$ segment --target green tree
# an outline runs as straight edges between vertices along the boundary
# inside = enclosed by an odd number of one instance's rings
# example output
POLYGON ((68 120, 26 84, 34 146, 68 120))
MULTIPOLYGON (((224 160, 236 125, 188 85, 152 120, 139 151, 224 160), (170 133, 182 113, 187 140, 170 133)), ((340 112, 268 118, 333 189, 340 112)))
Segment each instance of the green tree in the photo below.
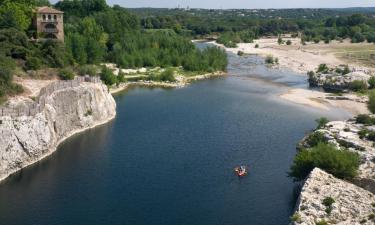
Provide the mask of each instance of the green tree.
POLYGON ((375 113, 375 91, 370 91, 369 96, 368 109, 371 111, 369 112, 375 113))
POLYGON ((339 178, 344 179, 352 178, 356 176, 359 165, 359 158, 358 154, 344 150, 338 150, 332 144, 319 143, 318 145, 310 149, 299 151, 295 158, 289 174, 292 178, 293 176, 296 181, 304 180, 315 167, 322 169, 329 173, 330 173, 339 178))

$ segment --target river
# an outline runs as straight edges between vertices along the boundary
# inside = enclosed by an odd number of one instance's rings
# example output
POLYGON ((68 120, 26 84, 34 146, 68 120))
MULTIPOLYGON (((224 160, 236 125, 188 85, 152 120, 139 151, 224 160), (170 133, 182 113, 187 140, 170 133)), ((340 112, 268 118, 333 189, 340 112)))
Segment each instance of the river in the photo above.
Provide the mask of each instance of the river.
POLYGON ((196 82, 184 88, 175 89, 145 88, 135 88, 116 96, 118 116, 114 121, 70 138, 62 144, 52 156, 14 175, 0 185, 0 224, 9 225, 199 225, 287 225, 296 200, 295 186, 287 173, 296 152, 295 145, 307 132, 315 127, 314 119, 324 116, 334 119, 343 119, 350 115, 339 111, 317 111, 282 101, 277 95, 291 87, 307 87, 306 77, 289 72, 265 67, 262 59, 255 56, 239 57, 235 55, 229 55, 228 77, 218 78, 196 82), (247 177, 240 179, 233 174, 233 167, 244 164, 248 165, 250 170, 247 177))

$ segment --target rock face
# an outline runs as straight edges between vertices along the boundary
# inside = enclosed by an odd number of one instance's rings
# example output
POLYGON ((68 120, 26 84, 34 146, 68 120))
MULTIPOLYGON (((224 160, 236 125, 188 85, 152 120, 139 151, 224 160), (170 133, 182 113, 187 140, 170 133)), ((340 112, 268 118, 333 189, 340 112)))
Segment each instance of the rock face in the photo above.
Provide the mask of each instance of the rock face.
POLYGON ((353 184, 340 180, 325 172, 317 168, 312 171, 304 185, 296 207, 296 212, 293 217, 295 221, 291 224, 310 225, 315 225, 324 221, 328 224, 353 225, 367 224, 365 225, 375 224, 375 204, 375 198, 373 194, 353 184), (326 199, 332 199, 331 204, 327 207, 326 199))
POLYGON ((100 83, 93 83, 83 82, 77 87, 70 87, 60 90, 54 92, 48 96, 44 96, 45 106, 43 110, 34 116, 24 116, 16 117, 4 116, 0 117, 0 180, 4 179, 10 175, 54 152, 59 143, 68 137, 76 133, 84 130, 104 123, 114 118, 116 114, 116 104, 111 94, 109 94, 107 87, 100 83))
POLYGON ((321 87, 327 91, 349 91, 351 88, 351 84, 355 81, 363 81, 367 86, 368 82, 368 81, 371 77, 372 76, 363 72, 352 72, 344 75, 332 72, 332 73, 327 74, 323 73, 309 74, 309 79, 308 79, 310 86, 317 87, 321 87))

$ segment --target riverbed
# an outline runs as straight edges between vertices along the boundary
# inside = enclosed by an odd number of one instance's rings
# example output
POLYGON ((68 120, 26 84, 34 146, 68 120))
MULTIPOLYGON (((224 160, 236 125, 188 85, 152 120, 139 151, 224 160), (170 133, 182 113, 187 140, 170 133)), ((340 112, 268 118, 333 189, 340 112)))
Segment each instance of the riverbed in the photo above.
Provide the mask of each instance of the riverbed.
POLYGON ((264 65, 263 59, 256 56, 240 57, 229 53, 228 76, 196 82, 184 88, 170 89, 136 87, 116 96, 117 108, 117 117, 114 121, 70 138, 61 145, 56 153, 44 160, 14 175, 0 185, 0 224, 9 225, 87 225, 91 224, 104 225, 177 225, 287 225, 295 203, 295 186, 287 173, 296 152, 295 145, 305 134, 316 126, 314 120, 322 116, 337 119, 349 118, 349 114, 339 110, 328 111, 311 109, 281 100, 277 95, 291 88, 307 88, 306 77, 291 72, 270 68, 264 65), (248 165, 250 174, 241 180, 233 174, 233 168, 238 165, 248 165))

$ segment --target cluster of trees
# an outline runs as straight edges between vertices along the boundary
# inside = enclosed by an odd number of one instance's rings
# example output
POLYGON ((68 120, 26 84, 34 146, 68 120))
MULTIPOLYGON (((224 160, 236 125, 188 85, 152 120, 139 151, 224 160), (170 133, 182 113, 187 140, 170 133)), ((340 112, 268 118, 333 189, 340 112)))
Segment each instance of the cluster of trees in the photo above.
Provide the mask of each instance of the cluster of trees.
POLYGON ((181 10, 162 10, 138 9, 134 11, 142 16, 142 26, 147 29, 165 29, 188 30, 194 36, 220 34, 219 42, 232 48, 239 40, 246 41, 253 39, 260 36, 275 35, 286 33, 302 33, 303 43, 310 41, 318 42, 323 41, 327 43, 332 40, 349 38, 355 43, 366 41, 371 42, 375 42, 375 19, 372 12, 360 11, 356 13, 356 11, 318 10, 309 9, 303 10, 299 9, 281 10, 257 10, 257 12, 249 12, 245 10, 194 10, 185 12, 181 10), (249 39, 241 37, 242 33, 250 30, 252 34, 249 39))
MULTIPOLYGON (((60 68, 81 66, 89 64, 98 64, 104 62, 112 62, 123 68, 144 67, 182 67, 186 70, 193 71, 208 71, 225 70, 227 64, 226 53, 216 48, 209 48, 203 51, 198 50, 190 40, 179 32, 179 29, 147 30, 142 29, 143 21, 120 6, 109 7, 105 0, 81 0, 61 1, 54 6, 64 12, 65 30, 65 43, 53 41, 31 42, 30 38, 34 36, 36 30, 32 25, 33 11, 34 7, 51 4, 46 0, 1 0, 0 5, 0 56, 4 62, 13 62, 0 64, 0 97, 5 95, 15 93, 9 90, 20 90, 19 86, 12 85, 12 76, 16 67, 20 67, 25 70, 36 70, 46 67, 60 68)), ((69 72, 63 70, 62 77, 70 77, 69 72)))

